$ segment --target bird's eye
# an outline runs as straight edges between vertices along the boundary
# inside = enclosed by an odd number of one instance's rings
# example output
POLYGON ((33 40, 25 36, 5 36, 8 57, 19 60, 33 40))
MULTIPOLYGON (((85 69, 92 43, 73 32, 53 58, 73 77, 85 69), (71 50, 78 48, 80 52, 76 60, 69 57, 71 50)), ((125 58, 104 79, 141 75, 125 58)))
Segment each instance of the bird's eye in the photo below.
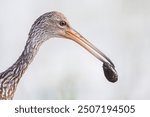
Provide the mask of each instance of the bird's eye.
POLYGON ((60 21, 59 25, 60 23, 60 26, 66 26, 67 23, 64 21, 60 21))

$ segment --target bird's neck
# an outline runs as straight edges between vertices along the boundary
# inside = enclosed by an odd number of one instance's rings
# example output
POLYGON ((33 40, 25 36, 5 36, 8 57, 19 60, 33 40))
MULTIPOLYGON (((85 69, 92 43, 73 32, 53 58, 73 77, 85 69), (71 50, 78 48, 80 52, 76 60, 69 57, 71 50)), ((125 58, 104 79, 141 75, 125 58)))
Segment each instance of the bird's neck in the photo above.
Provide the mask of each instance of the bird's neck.
POLYGON ((16 90, 16 88, 20 80, 20 79, 28 67, 30 63, 31 63, 37 52, 40 46, 44 41, 39 41, 36 37, 32 39, 30 39, 31 37, 29 36, 29 39, 28 39, 25 47, 24 50, 21 55, 15 63, 5 71, 1 73, 0 74, 0 99, 12 99, 16 90))

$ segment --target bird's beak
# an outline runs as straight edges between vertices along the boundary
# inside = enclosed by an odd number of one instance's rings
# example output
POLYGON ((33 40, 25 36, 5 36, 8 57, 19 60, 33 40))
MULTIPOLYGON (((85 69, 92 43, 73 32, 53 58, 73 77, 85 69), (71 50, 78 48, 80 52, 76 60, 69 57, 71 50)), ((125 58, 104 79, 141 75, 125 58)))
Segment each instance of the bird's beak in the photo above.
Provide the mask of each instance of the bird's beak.
POLYGON ((66 31, 65 37, 70 39, 76 42, 86 49, 87 50, 98 59, 102 62, 105 63, 105 62, 110 63, 113 67, 114 65, 110 59, 103 53, 98 49, 91 43, 80 34, 76 31, 74 29, 70 29, 66 31))
POLYGON ((98 59, 102 62, 103 62, 103 65, 104 73, 107 79, 111 82, 116 82, 117 80, 117 73, 115 69, 115 67, 112 61, 103 53, 98 49, 91 43, 80 34, 78 32, 71 28, 69 28, 65 33, 64 37, 65 35, 65 37, 70 39, 76 42, 83 47, 98 59))

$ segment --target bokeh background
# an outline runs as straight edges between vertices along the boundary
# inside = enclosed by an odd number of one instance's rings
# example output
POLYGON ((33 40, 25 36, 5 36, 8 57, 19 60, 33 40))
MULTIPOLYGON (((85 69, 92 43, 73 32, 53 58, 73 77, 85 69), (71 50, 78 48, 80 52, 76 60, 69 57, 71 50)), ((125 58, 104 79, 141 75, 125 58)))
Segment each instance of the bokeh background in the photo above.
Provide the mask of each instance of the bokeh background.
POLYGON ((73 27, 109 57, 114 63, 119 75, 119 79, 117 83, 110 83, 105 79, 102 68, 102 63, 100 62, 84 49, 72 41, 59 38, 55 38, 51 39, 42 45, 39 52, 19 83, 14 99, 84 99, 82 100, 91 99, 128 99, 150 99, 150 0, 0 0, 0 70, 1 72, 5 70, 15 62, 23 50, 28 37, 28 33, 33 22, 41 15, 46 12, 53 11, 59 11, 65 14, 73 27))

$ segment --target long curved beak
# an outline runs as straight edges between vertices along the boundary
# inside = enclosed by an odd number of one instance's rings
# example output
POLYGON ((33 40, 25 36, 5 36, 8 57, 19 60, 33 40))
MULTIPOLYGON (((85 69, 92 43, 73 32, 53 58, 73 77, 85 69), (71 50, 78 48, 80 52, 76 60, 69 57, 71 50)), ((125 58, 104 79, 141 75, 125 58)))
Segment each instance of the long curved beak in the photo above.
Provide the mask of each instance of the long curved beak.
POLYGON ((98 59, 102 62, 105 63, 105 62, 110 63, 113 67, 114 65, 110 59, 103 53, 98 49, 91 43, 80 34, 76 31, 74 29, 70 29, 66 31, 66 33, 65 37, 66 37, 76 42, 86 49, 88 51, 98 59))
MULTIPOLYGON (((109 74, 109 77, 107 74, 107 76, 105 75, 108 80, 110 81, 109 79, 110 77, 110 80, 115 73, 115 78, 117 73, 117 71, 116 73, 115 67, 112 61, 103 53, 98 49, 91 43, 80 34, 78 32, 71 28, 69 28, 66 32, 65 37, 70 39, 76 42, 83 47, 98 59, 102 62, 103 62, 103 65, 104 73, 109 74)), ((112 80, 111 82, 115 82, 118 80, 114 79, 116 80, 112 80)))

